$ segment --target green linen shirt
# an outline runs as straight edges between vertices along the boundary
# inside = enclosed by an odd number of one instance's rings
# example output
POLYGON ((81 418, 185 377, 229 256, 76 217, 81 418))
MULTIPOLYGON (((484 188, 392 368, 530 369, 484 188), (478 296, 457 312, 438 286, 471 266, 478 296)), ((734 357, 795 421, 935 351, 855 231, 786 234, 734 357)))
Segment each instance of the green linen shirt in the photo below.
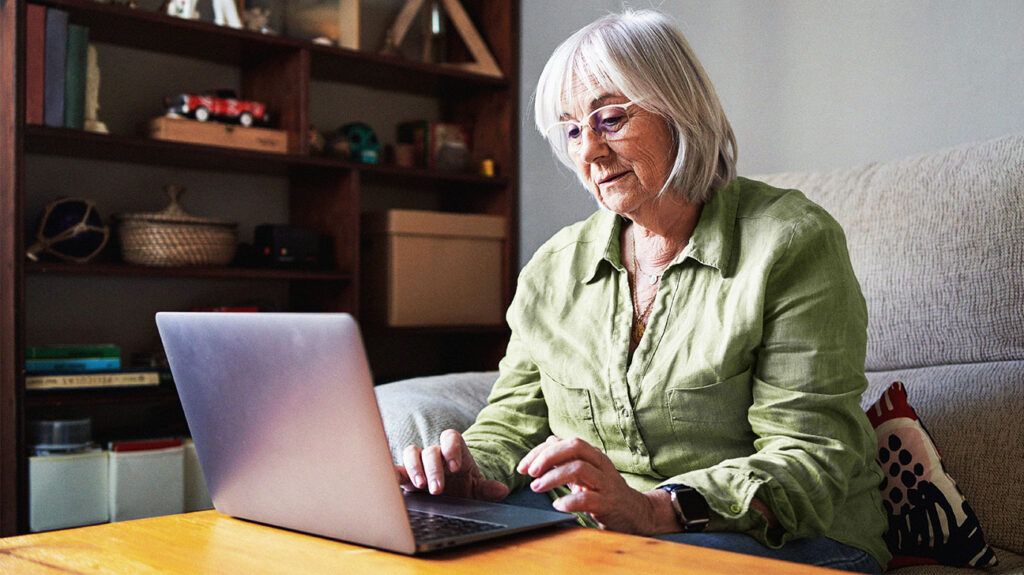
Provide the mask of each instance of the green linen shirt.
POLYGON ((869 552, 883 567, 891 557, 881 536, 888 525, 878 488, 884 476, 875 462, 875 438, 858 400, 865 389, 866 306, 849 260, 844 233, 828 213, 797 191, 780 189, 739 177, 705 203, 687 247, 665 268, 646 331, 630 361, 629 350, 633 311, 627 276, 619 256, 622 218, 605 210, 560 231, 540 248, 520 274, 517 291, 506 317, 513 333, 487 405, 464 436, 484 475, 518 489, 528 480, 514 471, 519 460, 550 435, 580 438, 606 453, 630 486, 643 492, 667 483, 686 483, 704 496, 713 512, 709 530, 745 532, 774 548, 793 538, 825 536, 869 552), (769 529, 763 516, 749 506, 755 494, 774 511, 782 529, 769 529))

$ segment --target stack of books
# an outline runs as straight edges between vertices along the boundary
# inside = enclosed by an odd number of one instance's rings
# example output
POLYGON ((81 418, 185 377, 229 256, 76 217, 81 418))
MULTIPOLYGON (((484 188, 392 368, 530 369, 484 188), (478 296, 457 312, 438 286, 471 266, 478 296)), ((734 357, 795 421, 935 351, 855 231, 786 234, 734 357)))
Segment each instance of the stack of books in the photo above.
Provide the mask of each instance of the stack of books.
POLYGON ((65 11, 30 3, 26 7, 27 18, 26 31, 26 80, 25 95, 27 123, 78 129, 83 129, 84 125, 89 31, 87 27, 69 23, 69 14, 65 11))
POLYGON ((56 345, 29 347, 26 351, 26 390, 96 388, 139 386, 155 386, 170 378, 167 372, 154 368, 122 369, 120 348, 112 344, 95 344, 91 345, 56 345))

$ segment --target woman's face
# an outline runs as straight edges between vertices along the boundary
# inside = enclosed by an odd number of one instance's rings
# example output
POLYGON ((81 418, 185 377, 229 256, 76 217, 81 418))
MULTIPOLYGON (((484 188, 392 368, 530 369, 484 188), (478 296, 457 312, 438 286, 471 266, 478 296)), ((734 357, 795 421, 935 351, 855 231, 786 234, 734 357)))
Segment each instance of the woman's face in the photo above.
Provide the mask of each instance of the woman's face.
MULTIPOLYGON (((582 130, 579 145, 569 152, 582 180, 600 205, 613 212, 634 219, 631 215, 643 208, 650 207, 671 171, 675 158, 676 149, 669 126, 663 118, 634 104, 628 110, 628 124, 611 140, 587 128, 582 130)), ((584 95, 576 98, 575 119, 583 121, 592 110, 612 104, 624 104, 630 100, 620 94, 604 94, 594 100, 579 82, 574 93, 584 95)))

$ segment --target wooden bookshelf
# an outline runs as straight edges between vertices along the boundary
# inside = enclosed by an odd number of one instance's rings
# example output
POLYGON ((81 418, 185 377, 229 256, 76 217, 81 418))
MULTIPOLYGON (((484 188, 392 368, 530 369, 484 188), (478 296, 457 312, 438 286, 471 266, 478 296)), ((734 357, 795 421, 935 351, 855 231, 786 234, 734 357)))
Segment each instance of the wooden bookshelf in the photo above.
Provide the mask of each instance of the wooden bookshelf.
MULTIPOLYGON (((0 537, 27 531, 27 460, 24 429, 29 419, 91 416, 97 440, 188 433, 174 387, 25 392, 23 370, 26 333, 40 320, 27 310, 41 284, 67 291, 92 282, 115 282, 110 298, 130 302, 136 287, 174 281, 175 290, 215 290, 230 286, 263 286, 285 290, 288 311, 343 311, 359 316, 361 243, 360 216, 366 196, 380 188, 409 202, 429 201, 443 211, 500 215, 508 222, 501 282, 505 305, 511 302, 517 245, 519 0, 462 0, 502 69, 503 79, 446 66, 405 60, 368 51, 356 51, 169 17, 155 12, 88 0, 20 0, 0 3, 0 411, 0 537), (27 261, 24 255, 34 209, 43 202, 37 171, 66 163, 99 166, 95 169, 178 170, 202 181, 266 176, 283 182, 289 223, 309 227, 333 238, 333 261, 325 271, 228 267, 144 267, 118 263, 114 246, 98 261, 82 264, 27 261), (68 11, 71 22, 89 27, 90 42, 134 52, 139 59, 188 58, 237 72, 241 97, 265 101, 276 113, 276 127, 289 132, 289 152, 280 154, 153 140, 123 130, 109 135, 25 124, 25 10, 29 3, 68 11), (382 93, 380 108, 388 110, 388 96, 424 98, 436 103, 439 119, 471 125, 475 156, 493 158, 501 170, 498 177, 361 163, 310 154, 306 132, 311 116, 311 83, 368 88, 382 93)), ((438 326, 403 329, 363 325, 374 374, 382 381, 452 371, 495 369, 509 337, 506 325, 438 326)), ((393 110, 394 121, 408 119, 402 109, 393 110)), ((248 198, 224 196, 224 202, 246 202, 248 198)), ((109 213, 117 213, 116 197, 109 213)))

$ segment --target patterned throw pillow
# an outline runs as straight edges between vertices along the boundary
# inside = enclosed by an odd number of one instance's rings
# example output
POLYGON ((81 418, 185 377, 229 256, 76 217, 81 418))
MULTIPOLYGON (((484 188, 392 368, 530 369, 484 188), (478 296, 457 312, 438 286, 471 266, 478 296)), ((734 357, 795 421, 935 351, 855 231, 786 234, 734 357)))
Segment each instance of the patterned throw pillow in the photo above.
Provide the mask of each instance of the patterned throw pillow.
POLYGON ((944 470, 939 453, 926 429, 908 402, 905 388, 901 382, 894 382, 866 413, 875 430, 878 447, 877 461, 887 477, 881 487, 883 502, 889 516, 889 529, 885 535, 886 542, 893 556, 888 569, 912 565, 937 564, 961 567, 989 567, 997 564, 997 557, 985 540, 977 517, 952 478, 944 470))

